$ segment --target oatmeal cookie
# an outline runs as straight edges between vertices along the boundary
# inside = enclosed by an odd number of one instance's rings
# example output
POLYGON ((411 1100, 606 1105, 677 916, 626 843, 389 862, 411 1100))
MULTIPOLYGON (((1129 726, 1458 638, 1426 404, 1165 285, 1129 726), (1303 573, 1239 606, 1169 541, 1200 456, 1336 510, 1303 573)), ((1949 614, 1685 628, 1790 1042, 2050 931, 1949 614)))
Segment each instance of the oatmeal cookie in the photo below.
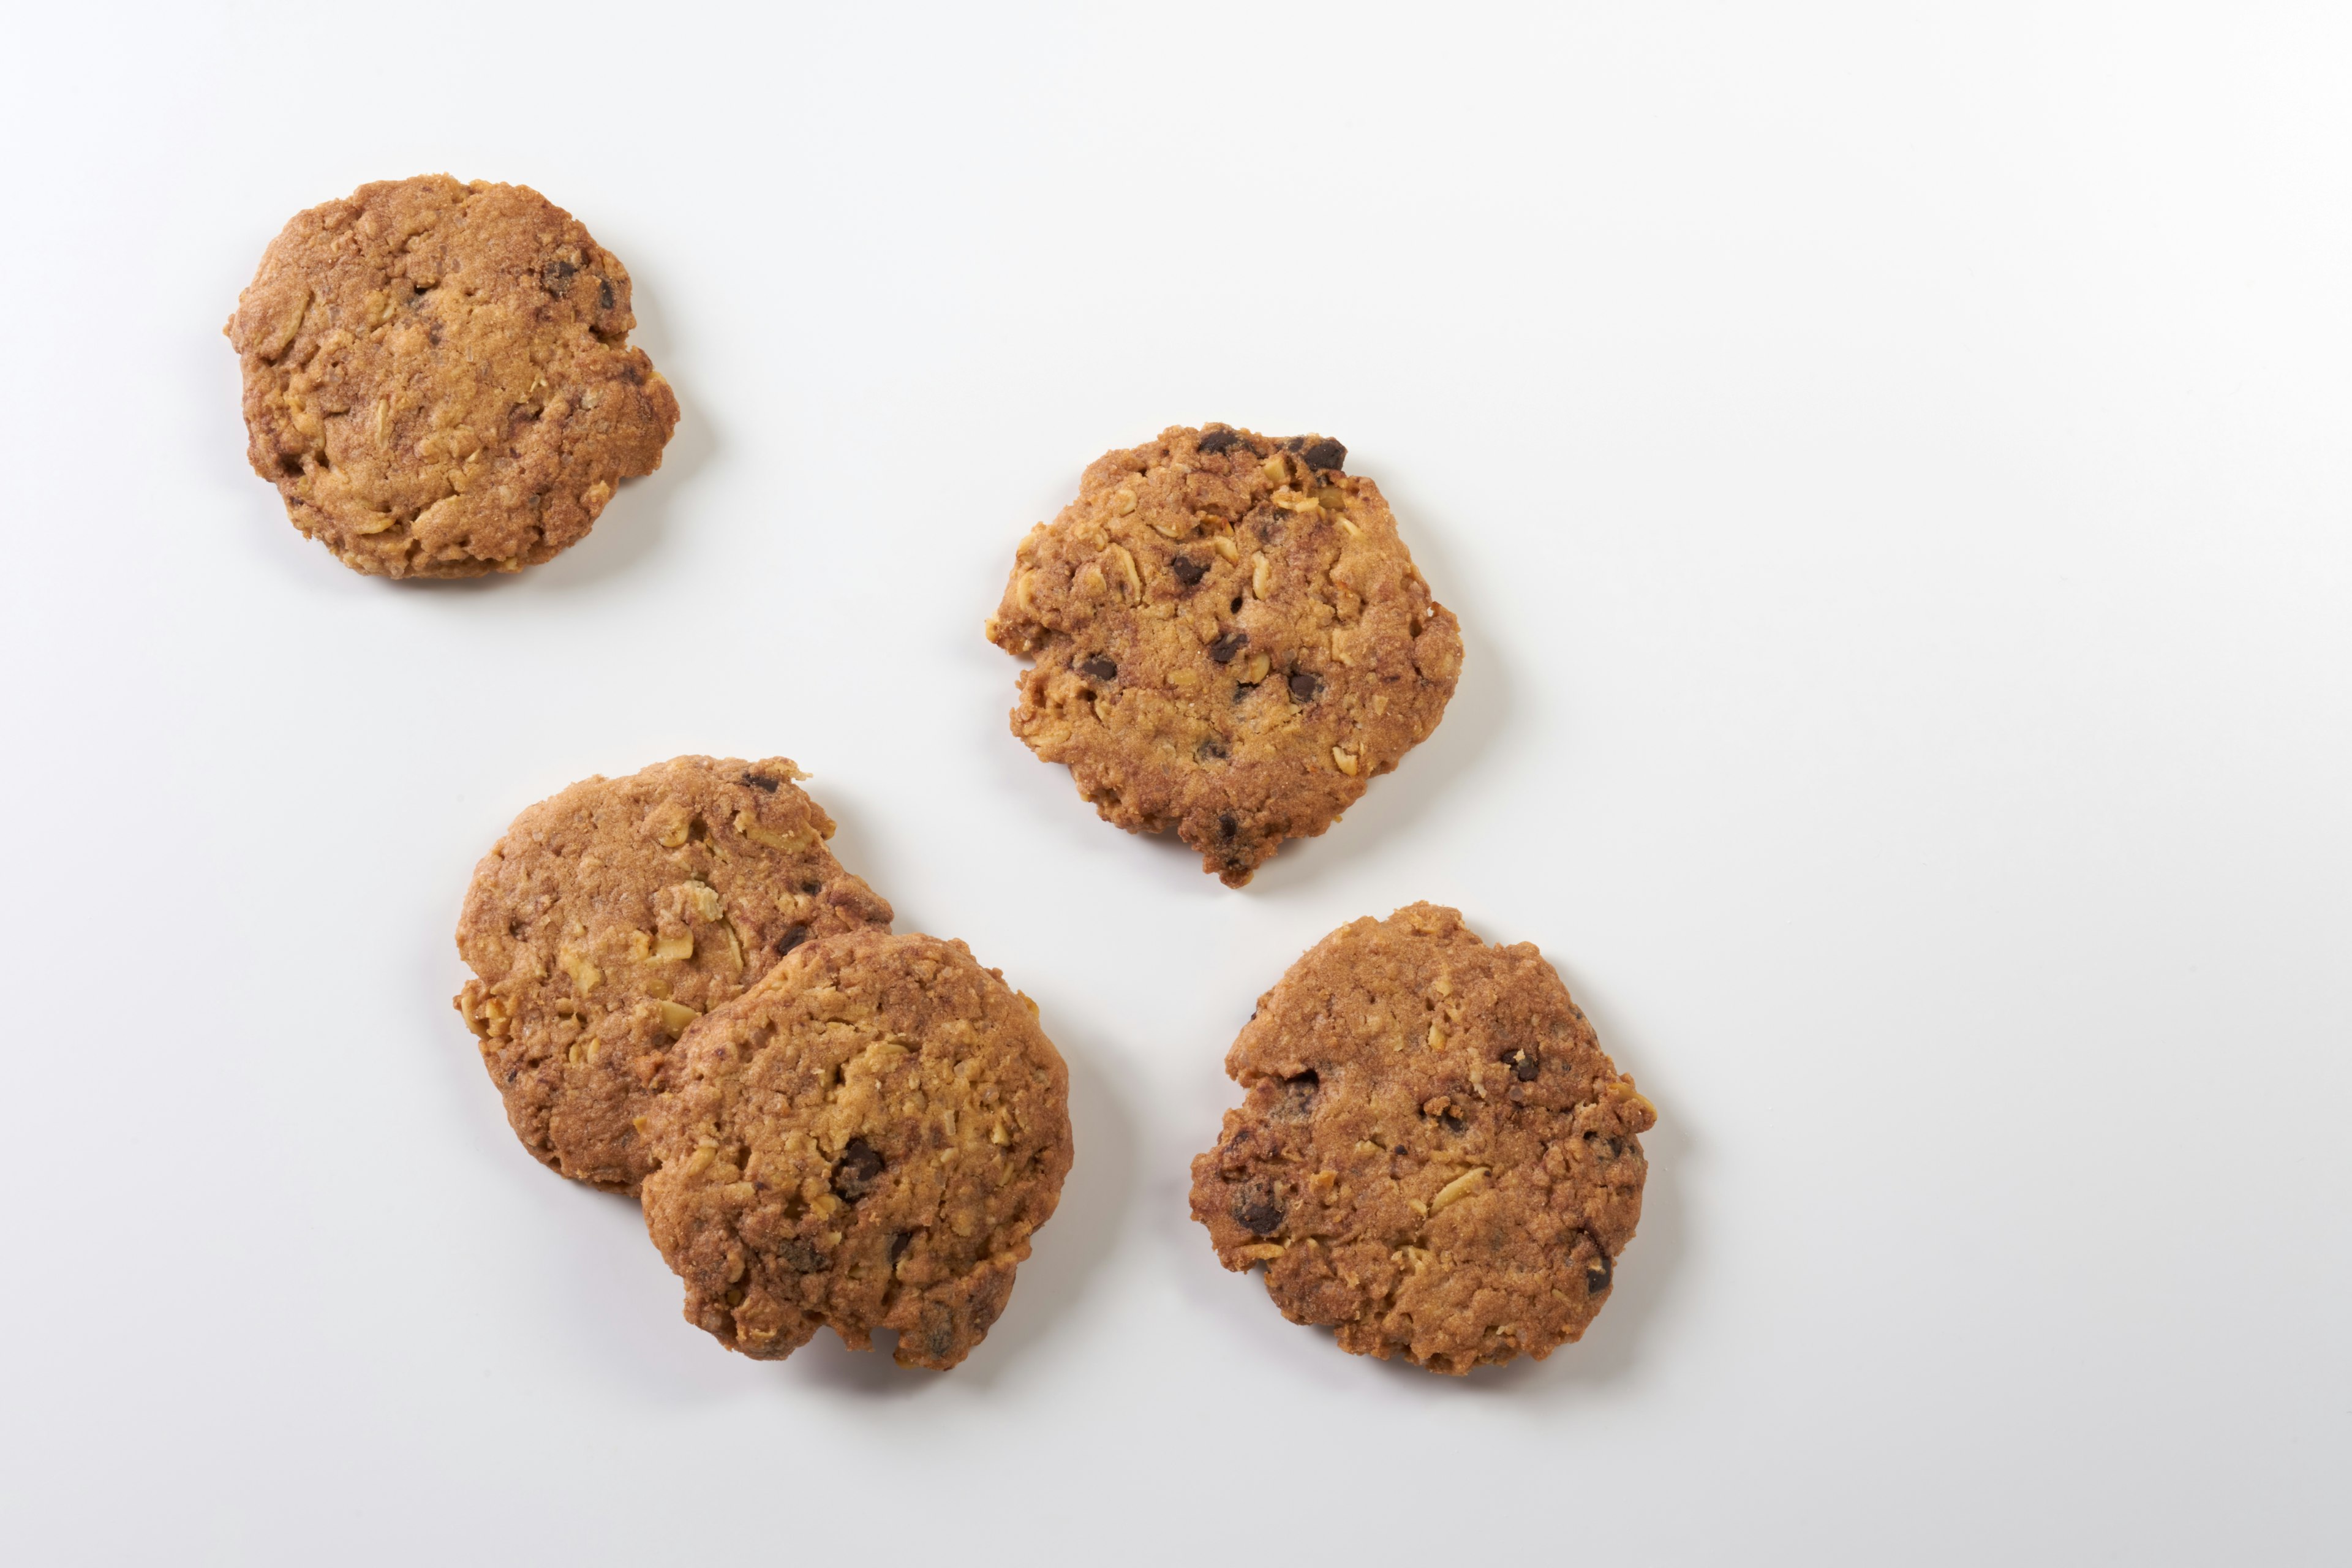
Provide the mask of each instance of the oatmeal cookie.
POLYGON ((1003 1311, 1033 1234, 1052 1215, 1073 1156, 1065 1064, 1038 1026, 1034 1006, 957 942, 867 929, 797 948, 751 991, 694 1026, 683 1041, 678 1087, 656 1117, 663 1165, 644 1185, 648 1232, 687 1286, 686 1318, 745 1355, 781 1360, 828 1324, 853 1348, 869 1349, 874 1330, 896 1331, 898 1364, 945 1370, 961 1362, 1003 1311))
POLYGON ((458 951, 476 974, 455 998, 525 1147, 556 1171, 609 1190, 632 1194, 657 1163, 646 1139, 644 1117, 667 1083, 674 1042, 701 1014, 739 995, 801 942, 856 928, 888 928, 890 906, 837 862, 825 844, 835 824, 793 782, 803 776, 789 759, 746 762, 689 755, 618 779, 589 778, 524 811, 474 872, 457 933, 458 951))
POLYGON ((1525 1353, 1539 1359, 1580 1335, 1610 1294, 1617 1258, 1635 1232, 1647 1166, 1636 1135, 1654 1125, 1655 1111, 1599 1047, 1590 1024, 1534 945, 1486 946, 1449 909, 1417 902, 1383 921, 1356 920, 1311 948, 1264 997, 1227 1056, 1227 1070, 1247 1091, 1243 1106, 1227 1113, 1217 1145, 1192 1162, 1192 1207, 1228 1269, 1265 1265, 1266 1290, 1291 1321, 1332 1327, 1343 1349, 1455 1374, 1525 1353))
POLYGON ((1021 679, 1011 728, 1043 760, 1067 763, 1079 790, 1105 819, 1134 831, 1174 830, 1228 886, 1241 887, 1286 838, 1318 836, 1436 726, 1455 687, 1463 648, 1455 616, 1433 600, 1375 484, 1343 472, 1346 448, 1326 437, 1273 439, 1223 426, 1170 428, 1148 445, 1108 454, 1085 470, 1078 499, 1024 539, 987 637, 1007 651, 1035 659, 1021 679))
POLYGON ((394 577, 463 577, 543 562, 585 536, 621 480, 655 471, 679 415, 673 391, 626 336, 634 327, 628 272, 569 215, 528 187, 432 175, 372 184, 295 216, 269 246, 225 331, 241 359, 251 466, 278 488, 294 525, 359 572, 394 577))

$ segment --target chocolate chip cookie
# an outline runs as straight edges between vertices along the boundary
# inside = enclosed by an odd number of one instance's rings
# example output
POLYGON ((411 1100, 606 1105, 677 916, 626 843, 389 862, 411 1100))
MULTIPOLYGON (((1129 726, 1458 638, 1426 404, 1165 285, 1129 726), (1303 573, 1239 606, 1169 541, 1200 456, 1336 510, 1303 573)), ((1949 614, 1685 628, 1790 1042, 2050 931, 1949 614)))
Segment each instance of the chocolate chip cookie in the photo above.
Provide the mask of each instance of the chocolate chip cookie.
POLYGON ((589 778, 524 811, 474 872, 457 933, 458 951, 476 974, 455 998, 525 1147, 562 1174, 630 1194, 656 1165, 643 1120, 667 1084, 673 1044, 700 1015, 739 995, 803 942, 855 929, 888 927, 890 906, 829 852, 834 823, 794 783, 803 776, 789 759, 746 762, 688 755, 620 779, 589 778))
POLYGON ((1264 1264, 1267 1291, 1290 1321, 1332 1327, 1343 1349, 1455 1374, 1526 1353, 1539 1359, 1580 1335, 1610 1294, 1617 1260, 1638 1223, 1646 1167, 1637 1135, 1654 1124, 1655 1111, 1606 1056, 1556 973, 1533 945, 1487 946, 1449 909, 1417 902, 1383 921, 1356 920, 1311 948, 1264 997, 1227 1056, 1227 1071, 1248 1091, 1244 1105, 1226 1114, 1219 1143, 1192 1163, 1192 1208, 1228 1269, 1264 1264))
POLYGON ((1080 792, 1105 819, 1134 831, 1174 830, 1228 886, 1241 887, 1286 838, 1319 835, 1438 723, 1455 685, 1464 650, 1454 616, 1433 600, 1375 484, 1344 472, 1346 448, 1328 437, 1274 439, 1223 426, 1168 428, 1155 442, 1108 454, 1085 470, 1078 499, 1024 539, 987 637, 1007 651, 1035 659, 1021 679, 1011 728, 1043 760, 1067 763, 1080 792))
POLYGON ((1028 1001, 976 962, 962 942, 863 930, 796 948, 755 988, 694 1026, 682 1043, 678 1087, 657 1115, 663 1165, 644 1185, 650 1236, 687 1286, 686 1318, 745 1355, 781 1360, 828 1324, 852 1347, 869 1350, 875 1330, 897 1331, 898 1364, 945 1370, 961 1362, 1003 1311, 1033 1234, 1052 1215, 1072 1157, 1066 1068, 1028 1001))
POLYGON ((226 330, 241 360, 251 466, 278 489, 294 525, 359 572, 394 577, 463 577, 543 562, 585 536, 621 480, 656 470, 680 412, 670 387, 626 338, 635 325, 627 270, 567 213, 528 187, 433 175, 373 184, 297 216, 269 245, 226 330))

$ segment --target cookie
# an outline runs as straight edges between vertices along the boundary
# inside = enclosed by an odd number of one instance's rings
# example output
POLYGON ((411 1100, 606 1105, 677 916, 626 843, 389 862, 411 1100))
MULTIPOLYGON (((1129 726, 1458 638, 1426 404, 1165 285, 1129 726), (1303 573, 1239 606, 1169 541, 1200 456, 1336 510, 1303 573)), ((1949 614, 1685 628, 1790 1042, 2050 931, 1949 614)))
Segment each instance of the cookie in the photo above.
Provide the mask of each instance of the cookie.
POLYGON ((1247 1090, 1244 1104, 1226 1114, 1218 1145, 1192 1162, 1192 1209, 1230 1270, 1263 1264, 1267 1292, 1291 1321, 1332 1327, 1343 1349, 1455 1374, 1525 1353, 1539 1359, 1580 1336, 1610 1295, 1618 1257, 1635 1232, 1647 1166, 1637 1136, 1654 1123, 1655 1111, 1600 1048, 1591 1026, 1535 945, 1486 946, 1448 909, 1417 902, 1384 921, 1359 920, 1332 932, 1298 960, 1260 1003, 1227 1056, 1227 1072, 1247 1090))
POLYGON ((655 471, 679 415, 673 391, 626 336, 635 326, 628 272, 569 215, 528 187, 432 175, 373 184, 296 216, 268 247, 226 330, 241 360, 251 466, 278 487, 294 525, 359 572, 394 577, 464 577, 543 562, 585 536, 621 480, 655 471))
POLYGON ((865 930, 799 947, 749 993, 695 1025, 684 1040, 678 1085, 656 1121, 665 1158, 643 1190, 648 1233, 687 1287, 685 1316, 731 1349, 759 1359, 782 1359, 829 1324, 851 1348, 869 1349, 875 1330, 897 1331, 898 1364, 945 1370, 961 1362, 1003 1311, 1033 1234, 1052 1215, 1072 1157, 1066 1068, 1029 1003, 956 942, 865 930))
POLYGON ((1285 839, 1319 835, 1438 723, 1456 683, 1463 648, 1455 616, 1433 600, 1375 484, 1343 472, 1345 447, 1326 437, 1272 439, 1221 425, 1200 430, 1173 426, 1143 447, 1110 452, 1086 469, 1077 500, 1023 540, 1002 603, 985 628, 992 642, 1035 661, 1022 678, 1011 728, 1043 760, 1067 763, 1079 790, 1105 819, 1135 832, 1175 831, 1228 886, 1241 887, 1285 839))
POLYGON ((457 932, 459 952, 476 973, 456 998, 520 1140, 534 1155, 562 1173, 610 1190, 632 1194, 657 1164, 643 1120, 667 1085, 673 1044, 700 1015, 738 996, 802 942, 855 929, 888 927, 890 906, 837 862, 826 846, 835 824, 793 782, 804 775, 786 758, 751 763, 688 755, 620 779, 589 778, 524 811, 474 872, 457 932))

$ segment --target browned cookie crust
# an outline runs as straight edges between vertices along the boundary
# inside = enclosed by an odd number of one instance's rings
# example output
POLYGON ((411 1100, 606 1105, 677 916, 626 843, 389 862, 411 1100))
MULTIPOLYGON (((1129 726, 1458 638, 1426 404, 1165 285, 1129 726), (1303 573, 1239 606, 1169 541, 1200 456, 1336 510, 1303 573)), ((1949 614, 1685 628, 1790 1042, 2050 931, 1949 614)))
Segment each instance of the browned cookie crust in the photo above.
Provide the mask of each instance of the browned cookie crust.
POLYGON ((359 572, 392 576, 459 577, 543 562, 586 535, 620 480, 656 470, 679 413, 674 395, 642 351, 625 345, 633 326, 628 272, 572 216, 528 187, 432 175, 362 186, 351 196, 299 213, 271 243, 226 330, 242 361, 250 463, 279 489, 294 524, 359 572))
POLYGON ((731 1349, 762 1359, 782 1359, 827 1323, 853 1348, 868 1350, 875 1329, 897 1331, 898 1364, 945 1370, 961 1362, 1003 1310, 1034 1231, 1051 1216, 1072 1158, 1066 1066, 1037 1024, 1034 1005, 976 963, 962 942, 865 930, 798 948, 752 991, 695 1026, 683 1043, 680 1084, 657 1118, 664 1163, 643 1189, 649 1234, 687 1286, 686 1317, 731 1349))
POLYGON ((644 1118, 666 1086, 673 1042, 703 1013, 737 996, 803 941, 890 921, 890 906, 837 862, 825 845, 835 824, 793 782, 803 776, 787 758, 755 763, 688 755, 617 780, 593 777, 526 810, 475 870, 457 932, 459 952, 476 973, 456 998, 524 1146, 561 1173, 628 1194, 659 1163, 646 1142, 644 1118))
POLYGON ((1011 727, 1042 760, 1067 763, 1081 793, 1105 819, 1134 831, 1175 830, 1229 886, 1241 887, 1286 838, 1318 836, 1438 723, 1457 680, 1463 648, 1454 616, 1433 600, 1375 484, 1342 472, 1346 448, 1325 437, 1275 439, 1214 425, 1202 431, 1173 426, 1145 446, 1108 454, 1086 469, 1078 499, 1022 542, 1003 601, 986 629, 992 642, 1036 660, 1022 679, 1011 727))
POLYGON ((1229 1269, 1264 1263, 1267 1291, 1291 1321, 1332 1326, 1343 1349, 1455 1373, 1525 1353, 1539 1358, 1580 1335, 1611 1291, 1615 1258, 1634 1234, 1647 1167, 1636 1135, 1654 1124, 1654 1110, 1600 1049, 1590 1024, 1534 945, 1486 946, 1448 909, 1418 902, 1383 921, 1358 920, 1320 941, 1264 996, 1227 1057, 1227 1071, 1248 1090, 1244 1105, 1226 1114, 1219 1144, 1192 1162, 1192 1207, 1229 1269))

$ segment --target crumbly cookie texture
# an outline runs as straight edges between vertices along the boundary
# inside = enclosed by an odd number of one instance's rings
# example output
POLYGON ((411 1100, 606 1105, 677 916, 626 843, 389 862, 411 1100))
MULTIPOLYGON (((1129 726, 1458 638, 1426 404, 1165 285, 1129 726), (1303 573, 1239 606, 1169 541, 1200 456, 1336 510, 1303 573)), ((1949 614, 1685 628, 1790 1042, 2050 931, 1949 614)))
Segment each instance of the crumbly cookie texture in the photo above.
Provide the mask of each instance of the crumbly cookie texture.
POLYGON ((294 525, 359 572, 394 577, 464 577, 543 562, 585 536, 622 479, 654 472, 680 413, 671 388, 626 337, 635 325, 627 270, 567 213, 526 186, 457 181, 445 174, 375 184, 296 216, 270 245, 225 331, 241 358, 250 464, 278 489, 294 525))
POLYGON ((1219 1143, 1192 1162, 1192 1207, 1228 1269, 1264 1265, 1267 1292, 1291 1321, 1332 1327, 1343 1349, 1455 1374, 1525 1353, 1539 1359, 1580 1335, 1611 1292, 1616 1259, 1636 1229, 1646 1168, 1637 1134, 1654 1126, 1655 1111, 1600 1048, 1588 1021, 1535 945, 1486 945, 1453 910, 1418 902, 1382 921, 1357 920, 1312 947, 1264 997, 1230 1051, 1226 1068, 1248 1094, 1225 1118, 1219 1143))
POLYGON ((665 1158, 643 1192, 648 1232, 687 1287, 685 1316, 731 1349, 760 1359, 782 1359, 829 1324, 851 1348, 869 1349, 874 1330, 897 1331, 898 1364, 944 1370, 961 1362, 1003 1311, 1033 1233, 1052 1215, 1073 1156, 1066 1067, 1037 1023, 1035 1007, 956 942, 865 930, 798 948, 755 989, 697 1024, 686 1037, 679 1085, 656 1118, 665 1158))
POLYGON ((1168 428, 1152 443, 1108 454, 1085 470, 1078 499, 1024 539, 987 637, 1012 654, 1031 656, 1011 728, 1044 761, 1066 763, 1081 793, 1106 820, 1137 832, 1175 831, 1227 885, 1241 887, 1286 838, 1318 836, 1436 726, 1455 687, 1464 650, 1454 616, 1433 600, 1375 484, 1343 472, 1346 448, 1327 437, 1270 438, 1224 426, 1168 428))
POLYGON ((702 1014, 738 996, 801 943, 857 928, 888 928, 891 907, 860 879, 844 869, 825 845, 835 825, 794 782, 804 776, 788 758, 750 762, 688 755, 620 779, 590 778, 524 811, 474 872, 457 932, 458 951, 476 974, 455 997, 525 1148, 559 1173, 610 1190, 633 1194, 659 1163, 647 1140, 646 1117, 667 1086, 674 1043, 702 1014))

